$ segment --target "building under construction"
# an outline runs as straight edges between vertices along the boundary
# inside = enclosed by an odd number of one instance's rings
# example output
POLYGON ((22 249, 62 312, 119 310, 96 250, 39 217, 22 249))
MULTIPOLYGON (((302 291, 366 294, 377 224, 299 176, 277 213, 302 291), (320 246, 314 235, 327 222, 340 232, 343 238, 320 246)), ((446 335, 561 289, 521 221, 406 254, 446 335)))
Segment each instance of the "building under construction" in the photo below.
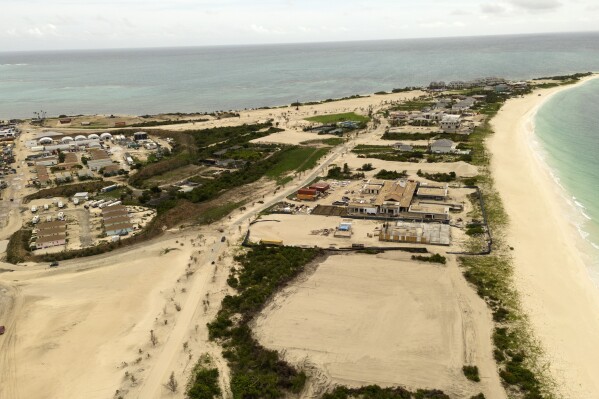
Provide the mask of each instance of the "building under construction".
POLYGON ((451 232, 449 224, 435 223, 407 222, 400 221, 396 222, 389 222, 384 224, 379 234, 380 241, 439 245, 450 245, 451 237, 451 232))

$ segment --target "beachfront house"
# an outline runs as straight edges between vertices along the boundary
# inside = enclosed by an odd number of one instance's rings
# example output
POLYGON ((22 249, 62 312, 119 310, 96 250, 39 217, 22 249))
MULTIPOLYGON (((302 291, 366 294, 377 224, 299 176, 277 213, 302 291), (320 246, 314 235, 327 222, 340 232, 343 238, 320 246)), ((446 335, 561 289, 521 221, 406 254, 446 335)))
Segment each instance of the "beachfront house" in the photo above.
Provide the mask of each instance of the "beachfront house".
POLYGON ((476 99, 472 97, 467 97, 452 106, 452 111, 457 112, 463 112, 468 110, 473 106, 475 105, 476 101, 476 99))
POLYGON ((454 152, 455 144, 452 140, 446 139, 435 140, 431 145, 430 148, 431 153, 440 154, 446 154, 454 152))
POLYGON ((454 133, 458 131, 461 125, 460 116, 458 115, 445 115, 441 121, 440 123, 440 127, 443 133, 454 133))

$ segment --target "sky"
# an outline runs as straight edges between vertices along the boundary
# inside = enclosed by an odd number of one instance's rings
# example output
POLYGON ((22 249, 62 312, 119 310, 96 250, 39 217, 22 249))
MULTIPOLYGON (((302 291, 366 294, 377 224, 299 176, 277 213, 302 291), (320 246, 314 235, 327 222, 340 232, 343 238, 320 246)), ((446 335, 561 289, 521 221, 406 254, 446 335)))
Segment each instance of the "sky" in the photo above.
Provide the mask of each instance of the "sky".
POLYGON ((464 36, 586 31, 599 30, 599 0, 421 0, 192 0, 0 0, 0 11, 3 16, 0 26, 0 51, 153 47, 339 41, 464 36))

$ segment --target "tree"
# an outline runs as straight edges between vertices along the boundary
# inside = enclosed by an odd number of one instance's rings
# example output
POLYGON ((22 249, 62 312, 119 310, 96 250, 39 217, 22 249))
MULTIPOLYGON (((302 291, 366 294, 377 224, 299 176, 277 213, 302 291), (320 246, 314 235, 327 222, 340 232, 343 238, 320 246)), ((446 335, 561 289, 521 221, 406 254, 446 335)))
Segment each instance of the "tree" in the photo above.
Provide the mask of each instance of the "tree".
POLYGON ((174 372, 172 372, 167 383, 166 382, 165 387, 171 391, 173 393, 177 392, 178 388, 178 383, 176 379, 175 380, 174 372))
POLYGON ((343 168, 343 174, 348 174, 350 173, 350 169, 347 163, 344 163, 343 168))

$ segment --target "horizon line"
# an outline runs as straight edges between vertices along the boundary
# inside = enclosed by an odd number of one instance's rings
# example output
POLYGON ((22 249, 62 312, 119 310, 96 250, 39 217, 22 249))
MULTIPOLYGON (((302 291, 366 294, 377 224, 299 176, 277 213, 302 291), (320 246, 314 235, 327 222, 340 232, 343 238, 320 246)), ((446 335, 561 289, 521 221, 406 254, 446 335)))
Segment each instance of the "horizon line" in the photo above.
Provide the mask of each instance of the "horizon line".
POLYGON ((595 33, 599 34, 599 30, 591 30, 587 31, 561 31, 525 33, 493 34, 471 35, 441 36, 436 36, 401 38, 367 39, 343 40, 307 41, 266 43, 241 43, 219 44, 185 45, 161 46, 121 47, 74 48, 31 49, 25 50, 12 50, 4 51, 0 50, 0 54, 23 53, 56 52, 74 52, 97 51, 138 50, 178 49, 232 47, 255 47, 278 46, 306 45, 323 44, 348 43, 386 42, 391 41, 412 41, 442 39, 457 39, 480 38, 505 37, 543 36, 554 35, 562 35, 591 34, 595 33))

